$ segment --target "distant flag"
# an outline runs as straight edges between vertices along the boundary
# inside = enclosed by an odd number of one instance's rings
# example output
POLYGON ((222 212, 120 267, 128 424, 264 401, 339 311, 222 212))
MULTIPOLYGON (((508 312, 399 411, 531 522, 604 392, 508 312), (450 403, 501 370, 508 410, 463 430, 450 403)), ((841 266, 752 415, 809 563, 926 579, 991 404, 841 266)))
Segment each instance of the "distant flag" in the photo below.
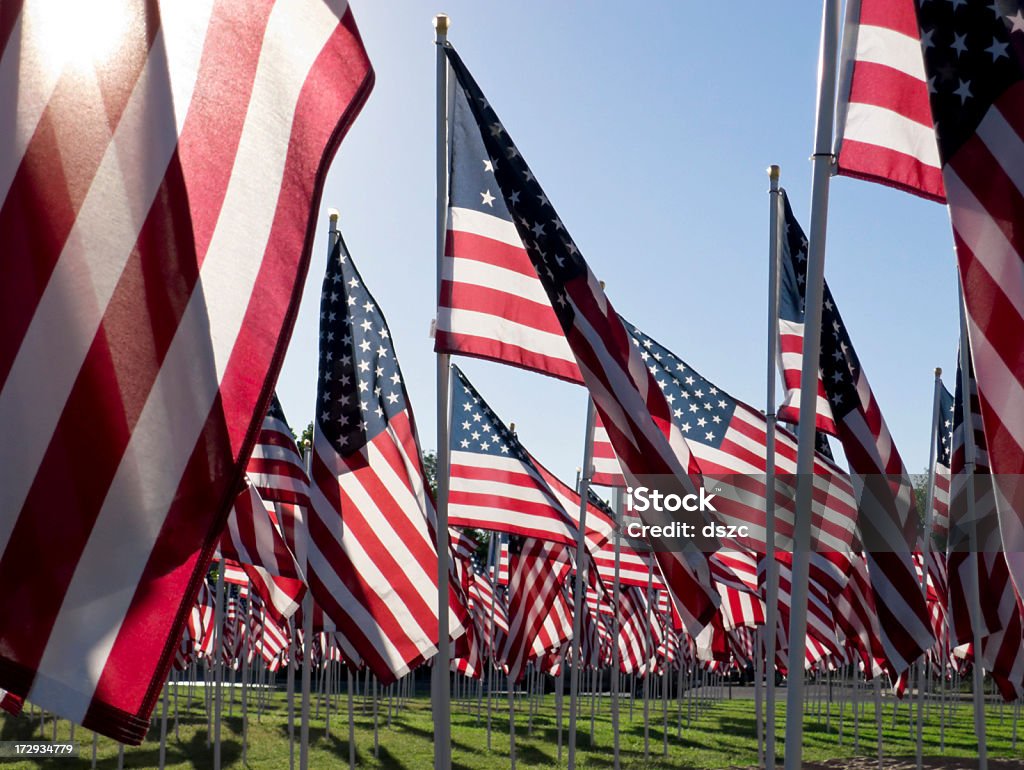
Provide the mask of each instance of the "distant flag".
POLYGON ((936 434, 933 438, 936 446, 936 457, 934 469, 934 481, 932 515, 932 536, 937 542, 933 545, 944 552, 949 531, 949 513, 951 474, 950 470, 955 408, 953 395, 940 382, 939 407, 939 414, 936 434))
MULTIPOLYGON (((822 339, 820 379, 852 474, 857 495, 859 534, 865 547, 886 664, 893 680, 934 643, 925 601, 911 556, 917 549, 917 516, 910 478, 887 427, 834 300, 826 282, 822 312, 822 339)), ((780 315, 803 322, 807 259, 801 250, 787 247, 783 256, 781 274, 780 315)), ((783 191, 788 242, 805 243, 804 235, 783 191)))
POLYGON ((5 436, 19 436, 0 450, 0 572, 7 587, 0 624, 0 686, 62 716, 130 745, 143 741, 181 630, 234 497, 291 333, 313 238, 313 219, 330 159, 370 91, 374 77, 347 3, 162 3, 127 0, 106 14, 90 4, 4 4, 0 88, 8 96, 0 174, 0 218, 5 264, 0 296, 0 422, 5 436), (83 19, 116 34, 92 40, 83 19))
POLYGON ((298 609, 306 590, 303 573, 256 488, 248 483, 235 502, 220 542, 220 549, 223 556, 239 563, 251 582, 254 590, 265 601, 267 609, 278 623, 285 623, 298 609))
POLYGON ((998 1, 990 3, 922 3, 917 9, 918 25, 924 32, 925 75, 932 87, 930 97, 965 304, 981 410, 996 491, 1003 547, 1018 594, 1024 594, 1024 341, 1024 281, 1022 233, 1024 219, 1020 173, 1024 130, 1024 13, 1019 2, 998 1))
POLYGON ((265 416, 252 454, 246 468, 247 475, 263 500, 274 507, 277 525, 300 567, 305 569, 307 548, 307 524, 309 505, 309 481, 303 457, 275 392, 265 416))
MULTIPOLYGON (((786 389, 784 401, 778 408, 778 421, 796 424, 799 420, 805 312, 804 305, 804 286, 802 282, 797 287, 788 287, 784 284, 780 292, 778 325, 779 343, 779 367, 786 389)), ((783 242, 783 281, 786 280, 786 264, 793 263, 801 265, 805 274, 806 266, 808 241, 802 229, 797 223, 784 190, 782 196, 785 212, 785 238, 783 242)), ((819 370, 815 410, 817 435, 822 432, 838 436, 838 431, 819 370)))
MULTIPOLYGON (((634 350, 613 308, 523 159, 457 53, 449 46, 445 50, 454 79, 453 153, 459 153, 458 144, 471 136, 474 143, 482 143, 484 154, 477 162, 491 158, 496 190, 512 217, 511 223, 528 256, 556 318, 622 464, 628 483, 646 474, 664 479, 664 494, 686 494, 696 492, 700 479, 684 439, 672 424, 668 406, 634 350)), ((717 598, 712 589, 704 550, 713 550, 716 544, 710 540, 702 543, 685 542, 681 552, 657 554, 662 570, 690 629, 699 630, 713 614, 717 598)), ((535 295, 535 303, 543 306, 542 295, 535 295)))
POLYGON ((977 630, 982 640, 982 659, 986 672, 992 674, 1007 700, 1013 700, 1024 693, 1024 637, 1017 593, 1011 580, 998 525, 994 488, 973 367, 969 366, 966 378, 958 366, 951 459, 950 522, 948 546, 948 570, 949 632, 952 645, 974 642, 973 630, 977 630), (969 598, 973 579, 978 581, 980 615, 975 615, 969 598), (967 441, 973 442, 973 470, 968 466, 967 441), (972 547, 970 533, 976 527, 976 547, 972 547), (963 386, 965 378, 970 390, 965 395, 963 386), (969 493, 973 487, 974 501, 970 506, 969 493), (967 484, 970 473, 972 484, 967 484))
MULTIPOLYGON (((540 634, 553 607, 564 600, 562 588, 571 568, 567 547, 558 543, 513 535, 509 539, 510 576, 508 590, 508 633, 501 657, 505 662, 509 678, 515 683, 525 675, 526 665, 533 651, 533 644, 540 634)), ((552 646, 560 640, 550 639, 552 646)), ((571 620, 568 629, 571 636, 571 620)))
POLYGON ((598 486, 621 487, 626 486, 626 481, 605 428, 599 416, 596 421, 594 439, 593 460, 594 472, 591 479, 591 483, 598 486))
POLYGON ((842 69, 838 104, 836 148, 838 173, 881 183, 938 201, 945 199, 938 150, 929 99, 930 80, 926 74, 922 47, 946 46, 950 42, 929 26, 924 39, 920 35, 914 0, 851 0, 847 4, 847 18, 843 34, 842 69))
MULTIPOLYGON (((327 265, 321 297, 320 360, 313 447, 307 579, 316 602, 341 629, 353 649, 345 649, 346 658, 360 657, 382 681, 393 681, 437 652, 437 556, 434 544, 435 513, 426 483, 414 420, 387 323, 339 237, 327 265)), ((448 586, 452 607, 452 634, 462 633, 457 585, 448 586)))
POLYGON ((557 498, 520 441, 487 404, 458 367, 453 367, 450 438, 450 479, 448 507, 449 523, 453 526, 480 528, 559 542, 565 545, 575 545, 577 537, 576 521, 557 498))
MULTIPOLYGON (((625 328, 672 410, 672 420, 685 437, 702 473, 705 486, 716 493, 716 517, 724 524, 749 527, 750 536, 740 539, 743 548, 765 554, 766 471, 767 467, 767 421, 760 412, 735 398, 703 376, 675 354, 625 320, 625 328)), ((814 459, 815 498, 812 508, 812 542, 814 550, 840 553, 848 550, 853 540, 856 523, 856 504, 853 487, 847 475, 827 457, 817 454, 814 459)), ((776 427, 775 461, 778 489, 787 482, 794 486, 797 455, 797 438, 783 427, 776 427)), ((793 504, 790 500, 776 500, 775 523, 778 544, 791 543, 793 528, 793 504)))

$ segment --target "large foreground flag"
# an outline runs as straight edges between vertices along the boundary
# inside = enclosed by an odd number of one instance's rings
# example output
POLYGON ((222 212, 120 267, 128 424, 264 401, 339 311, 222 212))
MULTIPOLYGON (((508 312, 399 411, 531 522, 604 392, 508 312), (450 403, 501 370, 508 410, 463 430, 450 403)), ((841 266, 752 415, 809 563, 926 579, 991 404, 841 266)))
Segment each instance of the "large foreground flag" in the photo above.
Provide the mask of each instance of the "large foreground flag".
POLYGON ((1024 267, 1022 235, 1024 228, 1024 81, 1024 10, 1021 3, 998 0, 992 3, 922 3, 917 10, 919 26, 926 31, 925 68, 931 88, 931 104, 967 314, 968 328, 1005 552, 1018 593, 1024 595, 1024 267))
POLYGON ((919 32, 914 0, 848 0, 842 54, 842 69, 838 104, 836 148, 838 173, 882 183, 939 201, 944 199, 941 169, 929 101, 929 82, 925 72, 922 47, 947 46, 956 41, 930 29, 922 41, 919 32))
MULTIPOLYGON (((311 477, 307 581, 317 603, 339 627, 352 648, 345 648, 346 657, 353 658, 352 650, 385 682, 393 681, 437 652, 437 555, 434 544, 435 512, 426 482, 415 424, 387 323, 339 237, 327 265, 321 298, 320 360, 311 477)), ((453 635, 462 634, 461 606, 456 585, 449 584, 453 635)))
POLYGON ((0 602, 0 686, 62 716, 129 744, 141 742, 188 613, 241 480, 292 326, 313 239, 313 218, 330 158, 370 90, 373 75, 347 3, 314 0, 250 3, 220 0, 180 3, 125 0, 97 8, 91 3, 5 2, 0 17, 0 86, 5 127, 0 158, 0 222, 5 256, 0 294, 0 427, 7 438, 0 448, 0 569, 6 590, 0 602))
MULTIPOLYGON (((911 556, 918 548, 917 515, 910 478, 898 452, 834 300, 826 282, 822 311, 821 369, 819 376, 849 465, 857 497, 859 532, 864 544, 886 664, 893 679, 934 643, 925 601, 911 556)), ((802 246, 807 241, 783 192, 787 235, 781 267, 780 318, 803 323, 805 314, 805 286, 807 261, 802 246)), ((786 334, 780 322, 780 334, 786 334)))
MULTIPOLYGON (((480 162, 490 161, 496 189, 490 193, 502 199, 511 217, 501 225, 506 243, 518 238, 535 270, 535 276, 524 276, 531 287, 541 286, 543 294, 534 293, 535 305, 551 307, 621 463, 627 482, 636 485, 641 476, 658 477, 663 494, 693 494, 699 486, 699 473, 682 436, 672 422, 670 410, 652 375, 644 365, 598 281, 583 258, 504 127, 454 49, 445 49, 453 77, 453 152, 458 152, 459 138, 470 137, 484 150, 480 162)), ((695 633, 709 621, 718 599, 711 586, 706 554, 690 541, 675 552, 657 554, 663 574, 690 629, 695 633)), ((717 543, 708 540, 698 545, 712 551, 717 543)))

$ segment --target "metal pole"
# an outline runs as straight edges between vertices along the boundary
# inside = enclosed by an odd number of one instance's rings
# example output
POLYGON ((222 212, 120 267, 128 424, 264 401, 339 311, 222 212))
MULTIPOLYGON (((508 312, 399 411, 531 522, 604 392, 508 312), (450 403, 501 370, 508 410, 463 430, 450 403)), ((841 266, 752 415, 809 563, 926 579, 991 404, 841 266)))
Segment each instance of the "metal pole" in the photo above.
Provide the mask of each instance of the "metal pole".
POLYGON ((987 770, 987 760, 985 702, 983 687, 983 648, 980 630, 981 611, 980 602, 980 571, 982 564, 977 528, 974 478, 976 463, 970 370, 971 361, 964 300, 961 287, 960 292, 960 382, 962 397, 962 424, 964 447, 964 472, 966 476, 966 488, 968 511, 970 552, 976 561, 977 568, 971 570, 972 577, 968 584, 974 660, 972 667, 972 682, 975 730, 978 743, 978 770, 987 770))
POLYGON ((649 704, 651 671, 655 655, 652 636, 651 618, 653 571, 654 560, 653 553, 649 566, 646 594, 646 604, 644 612, 644 623, 646 631, 645 638, 645 666, 643 682, 643 708, 644 730, 644 757, 645 761, 649 759, 649 704))
MULTIPOLYGON (((432 705, 434 729, 434 770, 450 770, 451 763, 450 709, 449 648, 449 616, 448 502, 449 466, 448 443, 449 355, 440 353, 437 357, 437 463, 436 467, 437 487, 436 544, 438 567, 437 577, 438 649, 432 670, 432 705)), ((433 20, 436 36, 436 94, 437 98, 436 135, 437 146, 436 163, 437 177, 436 296, 440 296, 446 233, 448 157, 447 122, 448 109, 447 88, 447 60, 445 54, 450 17, 438 13, 433 20)))
POLYGON ((614 542, 613 618, 612 631, 611 721, 613 741, 613 770, 620 770, 619 705, 619 681, 621 663, 619 646, 620 624, 619 614, 620 610, 620 572, 623 507, 622 488, 616 486, 613 490, 613 505, 615 517, 614 542))
MULTIPOLYGON (((813 489, 813 464, 815 453, 816 411, 821 331, 821 317, 824 287, 824 266, 829 184, 833 157, 831 153, 836 85, 836 70, 840 21, 839 0, 823 0, 816 128, 813 159, 811 212, 806 283, 805 322, 801 377, 801 395, 799 415, 796 505, 795 509, 791 607, 789 635, 789 660, 801 662, 805 659, 810 546, 811 508, 813 489)), ((787 692, 785 751, 785 770, 799 770, 802 764, 803 722, 797 716, 803 712, 804 694, 803 676, 792 677, 787 692)))
MULTIPOLYGON (((939 410, 942 369, 936 366, 934 373, 932 416, 930 439, 927 494, 922 541, 922 570, 921 583, 922 593, 927 603, 927 582, 935 483, 936 437, 940 418, 939 410)), ((916 720, 916 768, 921 770, 923 762, 923 724, 924 718, 923 709, 926 685, 926 672, 925 659, 921 659, 918 670, 918 694, 916 720)))
POLYGON ((215 684, 214 697, 214 770, 220 770, 221 764, 221 742, 220 737, 221 727, 223 661, 223 631, 224 573, 225 569, 223 558, 219 565, 215 593, 214 630, 215 634, 214 655, 215 684))
POLYGON ((348 728, 349 758, 349 762, 350 770, 355 767, 355 749, 354 726, 354 688, 355 678, 351 667, 347 662, 345 666, 347 677, 347 706, 348 728))
POLYGON ((570 698, 569 723, 567 743, 568 749, 568 770, 576 770, 577 703, 579 684, 579 673, 582 661, 582 636, 581 632, 582 604, 587 585, 587 554, 585 546, 585 534, 587 507, 590 480, 593 474, 593 444, 596 420, 596 410, 592 399, 588 399, 583 468, 579 486, 579 493, 581 497, 576 546, 576 589, 574 593, 574 608, 572 650, 572 668, 570 672, 570 698))
MULTIPOLYGON (((779 184, 780 166, 772 165, 768 170, 770 181, 769 293, 768 308, 768 348, 766 382, 766 507, 765 513, 766 571, 765 675, 766 682, 764 744, 765 768, 775 768, 775 658, 778 618, 778 567, 775 556, 775 440, 776 418, 776 370, 778 354, 778 334, 779 272, 784 232, 779 184)), ((760 711, 758 711, 758 726, 760 727, 760 711)), ((759 657, 762 650, 758 647, 759 657)))
POLYGON ((300 715, 300 743, 299 764, 300 770, 307 770, 308 766, 310 710, 312 667, 312 629, 313 601, 311 593, 307 591, 302 601, 303 623, 303 667, 300 680, 301 686, 300 715))

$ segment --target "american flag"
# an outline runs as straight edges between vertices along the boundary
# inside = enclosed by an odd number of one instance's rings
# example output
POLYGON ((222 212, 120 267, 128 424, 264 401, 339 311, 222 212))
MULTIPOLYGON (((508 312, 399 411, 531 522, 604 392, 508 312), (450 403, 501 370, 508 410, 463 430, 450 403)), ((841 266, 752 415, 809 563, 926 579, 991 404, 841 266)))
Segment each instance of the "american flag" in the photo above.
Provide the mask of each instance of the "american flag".
MULTIPOLYGON (((934 643, 927 611, 911 555, 917 549, 917 517, 911 481, 887 427, 826 282, 822 309, 821 378, 857 491, 858 532, 865 548, 887 665, 894 679, 934 643)), ((788 248, 782 259, 780 307, 781 318, 802 322, 804 315, 804 294, 807 262, 803 252, 788 248)), ((786 200, 785 211, 788 237, 803 242, 803 233, 786 200)))
POLYGON ((847 4, 847 18, 844 30, 837 121, 836 155, 839 174, 878 182, 938 201, 944 200, 941 168, 929 101, 929 83, 922 54, 922 46, 948 45, 950 41, 936 37, 932 29, 921 39, 913 0, 850 0, 847 4))
MULTIPOLYGON (((344 631, 347 658, 359 657, 385 682, 393 681, 437 652, 437 560, 433 532, 435 522, 433 505, 427 489, 415 425, 387 324, 339 236, 328 263, 321 295, 320 361, 312 459, 307 580, 316 601, 344 631)), ((462 633, 457 586, 449 585, 453 636, 462 633)))
POLYGON ((449 521, 452 526, 474 527, 575 545, 577 537, 576 520, 557 499, 530 456, 515 435, 486 403, 458 367, 453 367, 451 399, 449 521))
MULTIPOLYGON (((571 569, 571 564, 566 546, 554 542, 513 535, 509 538, 510 572, 508 591, 508 631, 501 657, 505 663, 510 681, 519 682, 525 674, 527 661, 535 654, 534 644, 541 636, 552 609, 565 604, 563 585, 571 569)), ((559 640, 545 634, 543 648, 557 647, 571 636, 571 619, 568 624, 569 635, 559 640)))
POLYGON ((122 0, 100 10, 89 4, 5 3, 0 28, 0 87, 8 96, 0 175, 0 218, 5 264, 0 299, 0 421, 5 435, 21 437, 0 449, 0 568, 7 591, 0 627, 0 685, 48 710, 128 744, 142 742, 178 638, 239 484, 289 338, 313 239, 313 212, 333 153, 371 89, 373 75, 347 4, 313 0, 259 5, 239 2, 162 3, 122 0))
POLYGON ((1005 549, 1018 594, 1024 591, 1024 473, 1024 323, 1024 279, 1022 269, 1020 172, 1024 115, 1020 111, 1024 61, 1024 12, 1019 1, 996 0, 990 3, 922 3, 916 12, 924 56, 924 78, 930 92, 931 116, 926 124, 934 126, 966 307, 989 453, 1000 497, 999 515, 1005 549))
POLYGON ((596 420, 593 447, 593 473, 591 479, 591 484, 602 486, 617 487, 626 487, 626 481, 603 423, 598 415, 596 420))
MULTIPOLYGON (((483 156, 475 145, 478 164, 490 158, 496 190, 491 190, 496 199, 502 199, 512 218, 512 224, 536 272, 543 293, 537 293, 537 279, 526 276, 524 291, 529 291, 535 305, 554 308, 555 315, 622 464, 627 478, 631 483, 646 473, 666 480, 660 486, 664 494, 691 494, 699 485, 698 471, 682 436, 673 425, 667 403, 631 345, 618 317, 533 175, 457 53, 449 46, 445 50, 455 81, 455 108, 452 128, 453 146, 470 139, 483 145, 483 156)), ((711 587, 705 553, 715 549, 716 541, 686 542, 681 552, 657 554, 662 571, 691 629, 700 629, 713 614, 717 598, 711 587)), ((694 523, 703 524, 703 519, 694 516, 694 523)))
MULTIPOLYGON (((650 573, 655 588, 661 590, 665 586, 653 555, 644 543, 639 543, 620 534, 621 539, 619 581, 621 585, 647 586, 650 573)), ((602 580, 608 587, 613 587, 615 567, 614 538, 610 538, 593 554, 594 564, 602 580)), ((629 521, 640 521, 634 517, 624 517, 622 532, 626 532, 629 521)))
MULTIPOLYGON (((796 424, 799 420, 804 327, 803 279, 798 278, 798 292, 794 294, 794 287, 785 285, 788 276, 785 266, 791 262, 803 265, 805 275, 808 241, 793 213, 786 193, 782 190, 781 195, 783 205, 785 236, 783 243, 783 253, 780 258, 783 266, 778 323, 779 345, 779 364, 786 390, 784 399, 777 411, 779 421, 796 424)), ((817 431, 838 436, 838 432, 819 369, 819 377, 815 410, 817 431)))
POLYGON ((949 512, 951 475, 950 470, 953 435, 953 423, 955 410, 954 397, 944 386, 940 384, 938 424, 934 438, 936 447, 932 513, 932 524, 933 548, 937 547, 944 553, 949 531, 949 512))
POLYGON ((484 651, 489 655, 503 649, 505 639, 509 630, 509 620, 507 607, 500 593, 496 596, 492 583, 483 575, 475 572, 470 575, 469 593, 470 610, 480 633, 484 651))
POLYGON ((494 175, 504 160, 488 151, 481 139, 464 90, 457 88, 450 91, 452 123, 446 239, 435 339, 435 351, 480 357, 506 363, 582 384, 582 379, 574 357, 532 263, 494 175))
POLYGON ((997 523, 996 500, 971 357, 969 348, 967 358, 969 365, 966 378, 959 367, 955 400, 951 464, 950 523, 947 564, 950 644, 972 643, 975 626, 982 638, 982 660, 986 671, 992 674, 1007 700, 1013 700, 1024 692, 1024 640, 1018 595, 1012 582, 997 523), (977 579, 979 588, 980 616, 976 616, 972 609, 970 581, 977 579), (967 441, 973 442, 973 474, 969 465, 967 441), (976 548, 971 548, 969 529, 976 528, 976 548), (969 506, 969 493, 973 486, 974 506, 969 506), (964 392, 965 378, 968 384, 969 399, 964 392), (968 474, 972 475, 972 484, 968 485, 968 474))
MULTIPOLYGON (((750 536, 740 540, 739 545, 763 554, 765 550, 767 423, 762 414, 712 383, 676 355, 625 320, 625 328, 672 410, 672 419, 686 439, 699 465, 705 486, 716 493, 716 515, 723 523, 749 526, 750 536)), ((812 544, 815 551, 846 552, 853 540, 856 521, 854 490, 847 475, 827 457, 817 453, 814 464, 814 502, 812 508, 812 544)), ((797 442, 794 435, 777 425, 775 462, 778 492, 795 485, 797 442)), ((775 521, 778 548, 792 548, 793 518, 793 495, 776 496, 775 521)))
POLYGON ((223 556, 239 563, 253 585, 253 590, 263 598, 275 620, 284 624, 298 609, 306 590, 303 573, 256 488, 248 483, 235 502, 220 541, 220 551, 223 556))

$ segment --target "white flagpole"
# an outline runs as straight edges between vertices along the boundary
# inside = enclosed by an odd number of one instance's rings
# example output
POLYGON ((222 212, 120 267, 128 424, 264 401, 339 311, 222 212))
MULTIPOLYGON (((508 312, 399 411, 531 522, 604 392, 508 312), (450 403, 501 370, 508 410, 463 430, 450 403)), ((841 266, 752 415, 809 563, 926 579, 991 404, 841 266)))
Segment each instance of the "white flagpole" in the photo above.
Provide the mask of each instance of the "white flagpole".
POLYGON ((651 671, 655 657, 653 647, 651 620, 653 571, 654 565, 653 553, 649 565, 646 593, 646 604, 644 614, 645 638, 645 666, 643 682, 644 755, 645 761, 649 759, 649 704, 651 671))
MULTIPOLYGON (((816 412, 821 330, 821 317, 824 288, 824 266, 829 184, 833 158, 832 147, 840 16, 838 0, 823 0, 816 126, 812 173, 812 197, 806 282, 805 321, 801 377, 801 394, 799 415, 796 505, 795 509, 791 607, 789 635, 789 661, 805 660, 810 546, 811 508, 813 489, 813 464, 815 452, 816 412)), ((802 670, 791 679, 787 691, 785 750, 785 770, 799 770, 802 764, 803 723, 799 716, 803 712, 804 686, 802 670)))
MULTIPOLYGON (((775 556, 775 440, 776 418, 776 362, 778 351, 779 264, 782 252, 781 243, 784 233, 780 200, 780 166, 774 164, 769 168, 770 188, 769 288, 768 315, 768 349, 766 383, 766 506, 765 514, 766 562, 766 611, 764 659, 763 669, 766 679, 764 743, 765 768, 775 768, 775 659, 778 619, 778 567, 775 556)), ((758 710, 758 726, 761 727, 761 716, 758 710)), ((762 651, 759 645, 757 651, 759 659, 762 651)))
POLYGON ((215 687, 214 694, 214 770, 221 770, 221 742, 220 737, 221 727, 223 663, 223 628, 224 580, 225 564, 222 557, 218 569, 215 593, 214 628, 215 637, 214 654, 215 687))
POLYGON ((159 770, 163 770, 165 766, 166 754, 167 727, 168 698, 170 686, 170 678, 165 684, 164 690, 162 695, 161 724, 158 764, 159 770))
POLYGON ((492 737, 492 704, 494 677, 495 669, 497 664, 495 639, 496 635, 496 611, 498 580, 498 558, 499 548, 498 543, 499 537, 498 533, 492 532, 489 541, 488 568, 488 579, 490 580, 492 593, 489 624, 490 628, 488 657, 489 661, 487 676, 487 749, 491 751, 492 737))
MULTIPOLYGON (((932 414, 929 455, 927 496, 922 541, 922 572, 921 581, 922 593, 927 603, 927 580, 935 486, 936 438, 940 418, 939 411, 942 369, 936 366, 934 375, 932 414)), ((926 656, 919 661, 918 680, 918 694, 916 720, 916 768, 921 770, 923 761, 923 724, 924 718, 923 709, 926 685, 926 656)))
MULTIPOLYGON (((437 357, 437 455, 436 472, 437 484, 436 545, 438 564, 437 583, 438 649, 432 670, 432 705, 434 729, 434 770, 449 770, 451 765, 449 652, 449 605, 448 514, 447 510, 449 461, 448 448, 449 355, 440 353, 437 357)), ((437 178, 436 297, 440 297, 440 290, 446 233, 448 160, 447 119, 448 112, 446 44, 450 18, 444 14, 434 16, 436 51, 436 79, 437 98, 436 135, 437 147, 436 166, 437 178)))
POLYGON ((972 409, 972 397, 970 385, 970 356, 964 297, 960 288, 960 382, 962 397, 962 424, 964 447, 964 472, 966 476, 966 489, 968 510, 970 554, 976 561, 977 567, 970 570, 972 576, 968 586, 974 658, 972 666, 974 714, 975 731, 978 742, 978 770, 987 770, 987 759, 985 701, 983 686, 983 647, 979 624, 981 617, 980 594, 980 570, 983 565, 978 537, 975 504, 975 485, 974 480, 977 452, 974 440, 974 427, 972 409))
POLYGON ((587 586, 587 554, 585 546, 585 535, 588 495, 590 480, 593 474, 593 447, 596 419, 596 412, 593 400, 588 398, 583 468, 579 483, 580 505, 576 547, 576 589, 574 593, 574 606, 572 652, 572 668, 570 672, 570 701, 568 739, 568 770, 576 770, 577 702, 579 687, 579 673, 582 666, 582 636, 581 632, 582 612, 582 604, 587 586))
POLYGON ((616 486, 613 490, 613 505, 615 517, 614 542, 613 616, 612 634, 611 721, 613 740, 613 770, 620 770, 619 706, 620 658, 619 642, 620 628, 620 580, 621 538, 623 534, 623 499, 622 488, 616 486))
POLYGON ((289 618, 288 622, 289 642, 289 656, 286 674, 287 698, 287 712, 289 743, 289 770, 294 770, 295 765, 294 716, 294 706, 295 676, 296 634, 293 619, 289 618))

